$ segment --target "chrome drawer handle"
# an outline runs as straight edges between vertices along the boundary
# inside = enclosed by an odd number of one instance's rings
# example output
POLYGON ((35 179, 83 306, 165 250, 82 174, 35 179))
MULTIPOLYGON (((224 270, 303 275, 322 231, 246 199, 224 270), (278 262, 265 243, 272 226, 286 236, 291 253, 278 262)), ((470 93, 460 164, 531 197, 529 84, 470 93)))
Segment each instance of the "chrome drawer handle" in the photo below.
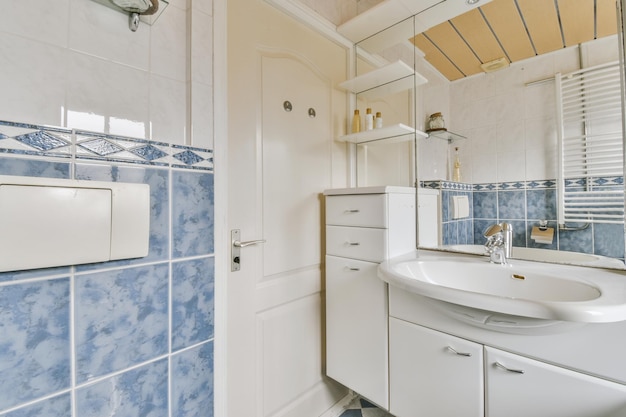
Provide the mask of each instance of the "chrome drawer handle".
POLYGON ((447 349, 452 352, 456 354, 457 355, 466 357, 470 357, 472 356, 471 353, 464 352, 460 352, 456 350, 450 346, 447 346, 447 349))
POLYGON ((350 246, 358 246, 361 244, 358 242, 345 242, 350 246))
POLYGON ((519 374, 523 374, 526 372, 523 370, 519 369, 515 369, 509 368, 496 361, 495 364, 495 366, 506 371, 519 374))
POLYGON ((360 268, 352 267, 347 268, 351 271, 360 271, 360 268))
POLYGON ((358 213, 361 211, 358 209, 349 209, 345 210, 345 213, 358 213))

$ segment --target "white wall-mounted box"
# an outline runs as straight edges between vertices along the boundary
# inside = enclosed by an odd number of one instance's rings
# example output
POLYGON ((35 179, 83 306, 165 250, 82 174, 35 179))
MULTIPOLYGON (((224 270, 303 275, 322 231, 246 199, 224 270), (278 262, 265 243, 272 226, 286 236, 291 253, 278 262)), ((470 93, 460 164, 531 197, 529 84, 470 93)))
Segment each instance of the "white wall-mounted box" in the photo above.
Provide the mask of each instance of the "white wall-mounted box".
POLYGON ((149 246, 150 206, 150 190, 148 184, 138 184, 10 176, 0 176, 0 271, 11 271, 100 262, 112 260, 143 257, 148 254, 149 246))

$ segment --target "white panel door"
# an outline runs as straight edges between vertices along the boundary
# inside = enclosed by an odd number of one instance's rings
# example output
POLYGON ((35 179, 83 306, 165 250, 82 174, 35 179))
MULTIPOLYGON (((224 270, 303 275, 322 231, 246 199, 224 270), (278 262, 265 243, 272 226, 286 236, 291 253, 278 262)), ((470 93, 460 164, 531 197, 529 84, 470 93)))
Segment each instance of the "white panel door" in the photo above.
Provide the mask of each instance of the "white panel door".
POLYGON ((626 417, 626 386, 597 378, 488 347, 486 347, 486 417, 519 417, 538 416, 561 417, 626 417))
POLYGON ((321 192, 331 187, 333 138, 332 125, 334 82, 319 69, 319 62, 337 54, 337 47, 294 23, 261 1, 235 0, 228 2, 229 26, 229 229, 240 229, 242 241, 266 239, 266 243, 241 248, 240 271, 229 273, 228 282, 227 403, 228 417, 275 417, 282 416, 317 417, 345 395, 346 389, 324 376, 323 341, 323 217, 321 192))

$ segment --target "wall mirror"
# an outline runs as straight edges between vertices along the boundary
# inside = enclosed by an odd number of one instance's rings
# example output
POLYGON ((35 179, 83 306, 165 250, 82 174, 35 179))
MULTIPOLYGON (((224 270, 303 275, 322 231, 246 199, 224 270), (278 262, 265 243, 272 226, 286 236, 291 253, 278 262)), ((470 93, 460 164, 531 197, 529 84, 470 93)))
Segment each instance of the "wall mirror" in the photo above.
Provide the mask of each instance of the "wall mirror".
MULTIPOLYGON (((416 73, 406 76, 414 85, 401 93, 373 97, 360 91, 356 96, 355 105, 363 116, 367 108, 381 113, 385 126, 405 124, 416 132, 395 133, 384 140, 355 142, 357 186, 385 185, 419 186, 439 193, 439 237, 436 244, 418 244, 422 248, 483 254, 484 250, 484 230, 493 223, 507 222, 513 226, 513 257, 551 262, 623 269, 625 256, 622 110, 624 99, 621 77, 625 70, 618 62, 623 50, 618 24, 618 12, 613 1, 590 1, 584 7, 562 0, 546 0, 539 9, 519 0, 494 0, 462 9, 448 0, 416 10, 410 17, 398 18, 401 14, 377 9, 392 1, 384 2, 369 11, 381 17, 380 28, 370 26, 371 36, 359 35, 351 23, 337 30, 362 36, 356 44, 355 73, 360 76, 389 63, 401 62, 416 73), (620 173, 597 171, 584 165, 588 159, 603 152, 598 148, 585 150, 577 157, 583 165, 577 173, 568 176, 560 162, 572 157, 560 148, 560 138, 579 137, 580 142, 590 143, 611 135, 616 136, 619 147, 607 147, 603 157, 619 161, 620 173), (581 73, 581 121, 568 124, 559 112, 558 75, 565 79, 581 73), (560 224, 565 194, 575 188, 582 191, 603 191, 596 195, 600 204, 593 210, 586 199, 578 204, 580 215, 560 224), (618 102, 607 105, 612 112, 604 119, 594 116, 593 111, 602 111, 602 84, 619 93, 618 102), (446 129, 443 135, 427 133, 429 115, 442 112, 446 129), (612 79, 589 81, 606 66, 615 68, 612 79), (612 219, 592 218, 590 213, 614 210, 612 219), (460 179, 454 172, 455 160, 460 163, 460 179), (590 102, 599 104, 589 111, 590 102)), ((401 81, 395 80, 380 83, 388 88, 401 81)))

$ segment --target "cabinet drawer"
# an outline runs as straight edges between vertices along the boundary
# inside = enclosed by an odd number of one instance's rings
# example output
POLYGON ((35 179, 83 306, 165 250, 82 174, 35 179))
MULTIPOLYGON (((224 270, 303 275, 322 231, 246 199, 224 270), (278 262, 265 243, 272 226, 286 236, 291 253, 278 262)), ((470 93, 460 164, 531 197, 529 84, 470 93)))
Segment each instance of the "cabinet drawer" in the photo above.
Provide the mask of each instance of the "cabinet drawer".
POLYGON ((386 259, 387 237, 387 229, 335 226, 326 226, 326 254, 374 262, 381 262, 386 259))
POLYGON ((326 224, 333 225, 376 227, 384 228, 386 225, 387 199, 385 194, 368 194, 366 195, 352 195, 330 196, 326 196, 326 224))

